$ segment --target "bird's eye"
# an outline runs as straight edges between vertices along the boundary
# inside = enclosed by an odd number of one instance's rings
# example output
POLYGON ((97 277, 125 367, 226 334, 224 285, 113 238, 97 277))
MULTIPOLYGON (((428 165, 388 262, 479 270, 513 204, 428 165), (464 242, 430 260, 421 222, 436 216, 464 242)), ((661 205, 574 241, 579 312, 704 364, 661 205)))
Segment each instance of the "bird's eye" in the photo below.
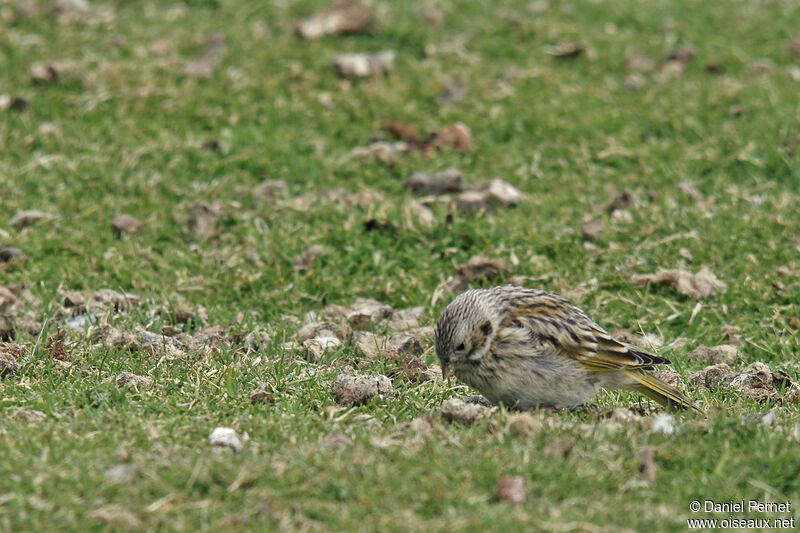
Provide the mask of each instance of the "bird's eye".
POLYGON ((462 341, 456 348, 456 351, 464 351, 465 349, 465 345, 462 341))

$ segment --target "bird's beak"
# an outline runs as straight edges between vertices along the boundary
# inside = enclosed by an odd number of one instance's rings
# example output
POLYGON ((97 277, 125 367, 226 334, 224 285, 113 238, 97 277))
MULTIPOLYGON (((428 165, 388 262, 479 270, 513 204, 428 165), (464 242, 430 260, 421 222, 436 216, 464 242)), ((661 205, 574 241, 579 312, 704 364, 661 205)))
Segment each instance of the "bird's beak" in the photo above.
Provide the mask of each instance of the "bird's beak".
POLYGON ((443 362, 442 365, 442 376, 443 380, 447 380, 451 370, 452 366, 448 363, 443 362))

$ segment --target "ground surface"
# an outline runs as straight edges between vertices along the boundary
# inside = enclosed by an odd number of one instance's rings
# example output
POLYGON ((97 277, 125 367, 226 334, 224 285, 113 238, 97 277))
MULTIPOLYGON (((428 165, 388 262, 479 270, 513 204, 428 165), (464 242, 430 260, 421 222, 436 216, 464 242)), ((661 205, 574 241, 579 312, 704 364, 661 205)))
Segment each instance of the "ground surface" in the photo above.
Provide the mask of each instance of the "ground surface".
POLYGON ((5 376, 0 383, 0 531, 288 529, 292 530, 685 530, 687 518, 792 518, 800 504, 800 420, 791 382, 798 380, 800 274, 798 120, 800 6, 791 2, 528 2, 372 2, 372 24, 362 33, 303 40, 294 34, 295 23, 326 7, 321 2, 96 2, 81 10, 81 2, 18 2, 0 1, 0 245, 13 247, 0 264, 0 307, 5 376), (753 388, 710 384, 701 375, 685 388, 710 414, 666 418, 632 394, 602 393, 597 411, 517 416, 501 408, 468 425, 444 420, 438 409, 445 401, 475 393, 455 383, 394 376, 393 391, 354 406, 337 405, 331 384, 342 372, 383 375, 411 357, 435 364, 429 330, 413 330, 417 344, 367 355, 353 343, 350 328, 388 335, 387 323, 347 315, 357 297, 373 298, 398 310, 423 306, 419 327, 430 326, 451 297, 458 266, 479 254, 502 262, 466 281, 475 288, 511 281, 565 293, 608 329, 648 335, 685 380, 722 356, 736 373, 758 360, 770 367, 753 388), (470 186, 500 178, 526 195, 516 206, 483 197, 475 204, 403 187, 413 171, 433 173, 456 167, 470 186), (389 75, 344 81, 331 65, 339 53, 389 50, 398 54, 389 75), (665 284, 636 284, 633 276, 674 268, 696 273, 704 266, 723 283, 702 296, 665 284), (329 313, 334 340, 320 358, 290 345, 309 316, 334 304, 349 308, 329 313), (792 502, 791 512, 692 513, 690 501, 792 502), (217 426, 234 428, 243 444, 241 452, 213 451, 208 438, 217 426), (509 475, 522 477, 524 502, 498 501, 498 484, 509 475), (124 212, 144 223, 139 232, 116 232, 110 222, 124 212), (384 127, 393 121, 411 149, 390 155, 392 137, 384 127), (722 355, 689 357, 698 346, 734 345, 722 355), (457 142, 426 137, 456 123, 457 142), (40 210, 38 221, 16 217, 26 210, 40 210))

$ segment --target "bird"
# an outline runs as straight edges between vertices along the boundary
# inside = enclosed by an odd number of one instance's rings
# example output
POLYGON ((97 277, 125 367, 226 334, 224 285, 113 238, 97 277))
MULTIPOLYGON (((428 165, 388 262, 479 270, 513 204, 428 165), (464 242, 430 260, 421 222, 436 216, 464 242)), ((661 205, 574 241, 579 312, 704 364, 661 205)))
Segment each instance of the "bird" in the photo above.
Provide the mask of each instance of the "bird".
POLYGON ((635 391, 671 410, 685 409, 704 413, 691 399, 653 375, 654 365, 670 365, 670 360, 615 339, 580 309, 556 293, 511 285, 506 285, 485 289, 473 289, 461 293, 442 311, 434 330, 435 349, 445 377, 452 370, 461 381, 476 389, 491 402, 519 410, 575 408, 584 405, 591 400, 600 389, 621 389, 635 391))

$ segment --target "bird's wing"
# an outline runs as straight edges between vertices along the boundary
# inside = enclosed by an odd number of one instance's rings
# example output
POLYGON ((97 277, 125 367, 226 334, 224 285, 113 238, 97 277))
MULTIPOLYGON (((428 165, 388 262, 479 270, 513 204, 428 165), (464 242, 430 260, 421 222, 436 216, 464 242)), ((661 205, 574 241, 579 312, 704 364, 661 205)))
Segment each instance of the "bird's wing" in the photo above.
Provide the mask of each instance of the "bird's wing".
POLYGON ((582 311, 562 298, 552 293, 540 294, 521 305, 508 315, 501 327, 524 328, 535 341, 548 343, 565 356, 575 359, 582 365, 595 371, 629 369, 634 368, 649 369, 658 364, 672 364, 669 360, 616 340, 592 320, 582 311))

